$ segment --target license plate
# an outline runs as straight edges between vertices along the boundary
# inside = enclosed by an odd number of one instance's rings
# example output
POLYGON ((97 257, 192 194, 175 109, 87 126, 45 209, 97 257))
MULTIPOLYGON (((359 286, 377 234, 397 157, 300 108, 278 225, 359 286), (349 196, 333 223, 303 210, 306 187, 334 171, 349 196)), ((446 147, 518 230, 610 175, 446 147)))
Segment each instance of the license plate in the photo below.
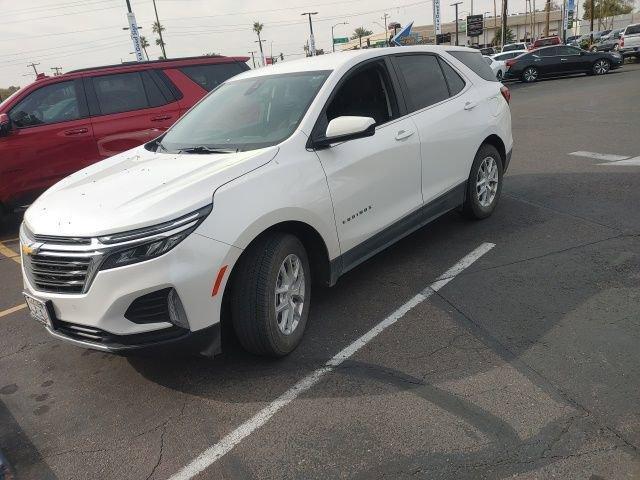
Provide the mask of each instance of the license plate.
POLYGON ((49 327, 52 327, 52 323, 50 314, 46 302, 38 299, 30 295, 25 293, 24 295, 31 317, 49 327))

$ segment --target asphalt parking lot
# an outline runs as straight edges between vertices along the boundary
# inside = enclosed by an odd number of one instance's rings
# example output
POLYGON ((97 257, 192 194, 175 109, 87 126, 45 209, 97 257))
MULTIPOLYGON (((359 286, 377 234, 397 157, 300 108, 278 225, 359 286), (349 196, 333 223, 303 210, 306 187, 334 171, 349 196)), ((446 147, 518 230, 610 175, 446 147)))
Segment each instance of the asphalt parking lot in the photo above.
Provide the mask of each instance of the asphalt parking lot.
POLYGON ((640 479, 640 374, 639 361, 640 320, 640 65, 635 64, 601 77, 574 77, 511 85, 515 151, 496 214, 482 222, 469 222, 454 212, 414 234, 347 274, 333 289, 316 290, 307 332, 301 346, 287 358, 274 360, 252 357, 234 346, 215 360, 161 356, 123 357, 81 349, 54 341, 22 308, 16 218, 0 243, 0 446, 21 479, 147 478, 164 479, 181 472, 214 479, 285 478, 408 478, 443 479, 487 478, 640 479), (439 289, 434 289, 353 354, 275 410, 273 402, 359 337, 389 318, 469 253, 486 243, 495 244, 439 289), (254 417, 267 409, 268 417, 254 417))

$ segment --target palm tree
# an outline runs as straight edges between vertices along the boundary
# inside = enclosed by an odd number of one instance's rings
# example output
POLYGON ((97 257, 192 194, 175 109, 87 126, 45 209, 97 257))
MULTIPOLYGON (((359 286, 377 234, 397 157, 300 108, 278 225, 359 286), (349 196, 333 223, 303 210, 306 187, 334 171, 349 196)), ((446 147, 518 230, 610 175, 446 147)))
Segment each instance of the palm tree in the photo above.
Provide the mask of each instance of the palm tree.
POLYGON ((374 33, 373 32, 363 27, 359 27, 354 30, 354 32, 351 37, 351 40, 358 39, 359 39, 359 45, 361 49, 362 47, 362 37, 366 37, 371 35, 374 33))
POLYGON ((151 45, 149 43, 145 36, 141 36, 140 39, 140 45, 144 52, 146 57, 147 61, 149 61, 149 56, 147 50, 145 49, 151 45))
POLYGON ((265 59, 264 55, 263 50, 261 35, 262 30, 264 25, 261 23, 257 21, 255 21, 253 25, 253 31, 257 34, 260 51, 261 54, 262 66, 265 66, 265 59))
POLYGON ((160 24, 160 23, 156 21, 156 22, 153 23, 152 29, 153 33, 159 34, 159 38, 155 41, 156 45, 157 45, 161 47, 162 53, 163 58, 166 58, 166 53, 165 49, 166 43, 163 41, 162 34, 165 31, 165 27, 160 24))

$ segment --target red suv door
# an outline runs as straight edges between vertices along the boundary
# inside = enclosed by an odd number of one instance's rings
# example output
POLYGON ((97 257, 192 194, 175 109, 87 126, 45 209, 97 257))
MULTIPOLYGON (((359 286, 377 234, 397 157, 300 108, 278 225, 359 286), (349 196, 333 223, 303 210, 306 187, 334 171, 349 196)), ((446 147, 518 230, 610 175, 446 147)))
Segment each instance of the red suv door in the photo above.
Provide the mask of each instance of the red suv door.
POLYGON ((135 71, 131 72, 89 76, 84 79, 98 153, 101 158, 105 158, 148 142, 161 134, 177 120, 180 112, 179 104, 165 85, 161 84, 152 71, 135 71))
POLYGON ((92 162, 98 156, 81 80, 68 80, 63 82, 49 83, 36 88, 19 100, 8 112, 11 122, 11 130, 7 136, 0 138, 0 202, 12 206, 18 206, 30 203, 45 189, 62 178, 82 168, 92 162))

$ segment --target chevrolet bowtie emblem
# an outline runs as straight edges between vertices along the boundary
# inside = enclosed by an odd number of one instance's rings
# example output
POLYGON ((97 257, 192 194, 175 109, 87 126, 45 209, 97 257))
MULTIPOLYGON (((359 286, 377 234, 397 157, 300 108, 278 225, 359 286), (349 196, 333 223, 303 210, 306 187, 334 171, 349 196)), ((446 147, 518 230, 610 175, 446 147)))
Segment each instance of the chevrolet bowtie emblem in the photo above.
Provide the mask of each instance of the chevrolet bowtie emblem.
POLYGON ((32 245, 27 245, 23 244, 21 247, 22 253, 25 255, 30 255, 34 253, 35 251, 35 247, 34 249, 32 245))

